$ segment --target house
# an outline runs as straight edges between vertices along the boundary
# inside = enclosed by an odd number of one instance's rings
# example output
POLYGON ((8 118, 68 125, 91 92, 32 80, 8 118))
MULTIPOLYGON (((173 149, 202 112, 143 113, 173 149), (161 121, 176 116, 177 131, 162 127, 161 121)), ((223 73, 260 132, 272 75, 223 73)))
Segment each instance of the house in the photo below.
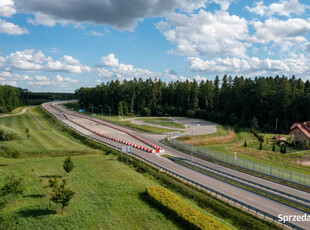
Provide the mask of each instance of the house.
POLYGON ((308 120, 307 122, 299 123, 295 123, 290 127, 290 131, 289 134, 294 136, 294 139, 297 140, 306 140, 307 144, 309 144, 310 142, 310 123, 308 120))

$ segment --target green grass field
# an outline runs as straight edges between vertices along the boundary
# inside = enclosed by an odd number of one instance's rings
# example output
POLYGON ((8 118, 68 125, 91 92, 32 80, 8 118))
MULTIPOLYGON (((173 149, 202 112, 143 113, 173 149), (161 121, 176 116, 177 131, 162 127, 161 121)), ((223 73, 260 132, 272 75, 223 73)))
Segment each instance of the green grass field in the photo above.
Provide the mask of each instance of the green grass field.
MULTIPOLYGON (((106 156, 101 154, 71 157, 75 166, 69 178, 69 185, 77 193, 71 203, 65 210, 65 214, 61 215, 58 207, 48 201, 49 188, 44 188, 50 176, 57 176, 61 177, 66 175, 62 167, 65 157, 21 159, 14 159, 0 158, 0 186, 3 182, 5 173, 13 171, 24 176, 26 180, 27 189, 24 195, 19 198, 16 206, 13 205, 13 199, 4 198, 0 198, 0 229, 7 225, 14 229, 179 229, 179 226, 147 202, 143 195, 147 187, 159 184, 137 172, 133 169, 118 161, 115 156, 111 155, 106 156)), ((202 210, 195 204, 189 200, 181 197, 182 200, 201 211, 205 214, 213 217, 212 215, 202 210)), ((215 218, 223 223, 223 220, 215 218)))
POLYGON ((0 125, 13 129, 19 134, 17 139, 10 141, 4 141, 0 142, 0 146, 5 146, 13 150, 18 150, 25 156, 28 154, 48 154, 53 152, 64 153, 69 153, 71 154, 78 153, 95 152, 91 149, 84 145, 79 141, 66 134, 61 131, 61 127, 55 125, 49 120, 45 118, 42 112, 40 107, 31 108, 33 113, 42 123, 46 129, 44 129, 40 123, 33 117, 29 110, 24 114, 15 116, 7 117, 0 118, 0 125), (28 139, 25 130, 28 127, 30 131, 30 136, 28 139))

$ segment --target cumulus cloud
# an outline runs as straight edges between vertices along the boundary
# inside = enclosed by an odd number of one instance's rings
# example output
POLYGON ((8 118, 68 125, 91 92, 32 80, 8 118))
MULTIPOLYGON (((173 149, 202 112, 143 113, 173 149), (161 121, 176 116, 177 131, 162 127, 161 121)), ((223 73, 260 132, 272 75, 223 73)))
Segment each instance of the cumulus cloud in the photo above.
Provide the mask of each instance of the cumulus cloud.
POLYGON ((0 84, 3 85, 8 85, 17 86, 19 82, 20 83, 24 84, 24 83, 29 81, 33 79, 34 78, 27 76, 29 75, 22 75, 13 73, 5 70, 0 72, 0 84))
POLYGON ((40 13, 42 12, 38 12, 34 14, 34 19, 30 18, 27 19, 27 22, 34 25, 41 25, 45 26, 52 27, 56 25, 56 23, 60 23, 60 24, 64 25, 70 22, 67 20, 60 20, 55 19, 52 17, 46 14, 40 13))
POLYGON ((16 13, 16 11, 13 0, 1 0, 0 3, 0 16, 3 17, 10 17, 16 13))
POLYGON ((187 58, 188 66, 189 70, 196 72, 202 72, 208 74, 228 74, 249 75, 276 74, 285 74, 289 75, 294 74, 305 75, 309 76, 310 72, 309 63, 310 65, 310 60, 303 55, 300 55, 295 58, 289 58, 280 60, 272 59, 260 59, 256 57, 246 58, 247 59, 239 58, 219 58, 211 60, 203 60, 197 57, 191 57, 187 58))
POLYGON ((146 69, 136 68, 133 67, 133 65, 130 65, 119 63, 119 61, 115 56, 114 54, 110 54, 102 57, 98 66, 103 66, 107 68, 97 68, 98 74, 101 77, 108 77, 106 78, 113 77, 125 78, 144 77, 144 78, 151 77, 155 77, 159 75, 158 73, 155 73, 146 69), (106 69, 109 68, 110 70, 106 69))
POLYGON ((165 24, 168 22, 161 22, 156 25, 161 30, 168 41, 177 45, 175 53, 183 55, 216 57, 221 56, 231 56, 246 57, 246 48, 243 42, 248 37, 248 28, 247 21, 243 18, 233 15, 229 15, 229 12, 218 11, 214 13, 208 12, 201 10, 196 14, 187 15, 178 13, 174 13, 168 16, 169 24, 172 29, 165 30, 162 28, 170 28, 165 24))
POLYGON ((35 19, 29 21, 34 24, 45 24, 49 26, 55 23, 50 19, 64 20, 79 23, 88 22, 86 23, 105 24, 123 30, 133 30, 138 21, 142 20, 147 17, 163 16, 172 12, 176 9, 187 12, 190 12, 204 6, 207 0, 173 0, 169 1, 163 0, 133 0, 129 1, 125 0, 100 0, 102 1, 94 0, 87 1, 81 0, 71 0, 68 4, 68 1, 60 1, 24 0, 16 0, 18 8, 26 12, 35 13, 35 19), (48 20, 39 16, 46 15, 43 17, 49 17, 48 20))
POLYGON ((280 20, 275 18, 271 18, 263 22, 257 21, 253 23, 253 26, 256 31, 254 35, 249 39, 252 42, 257 43, 261 43, 266 44, 272 42, 277 44, 286 48, 295 44, 307 41, 304 36, 310 31, 310 20, 305 20, 300 18, 296 18, 285 20, 280 20))
POLYGON ((22 28, 17 25, 10 22, 8 22, 2 19, 0 19, 0 33, 5 33, 11 35, 15 35, 28 34, 28 30, 26 28, 22 28))
POLYGON ((246 9, 250 12, 263 16, 267 15, 270 16, 276 14, 284 16, 289 17, 292 15, 290 14, 295 14, 299 15, 305 12, 305 10, 307 7, 306 5, 302 4, 297 0, 283 0, 277 3, 273 3, 268 6, 264 5, 263 1, 253 3, 253 7, 246 6, 246 9))
POLYGON ((210 80, 208 78, 199 76, 200 75, 195 75, 194 78, 197 82, 205 81, 210 80))
POLYGON ((50 71, 60 71, 74 73, 90 72, 91 70, 91 68, 85 65, 82 65, 79 61, 79 60, 73 58, 73 57, 65 55, 65 56, 60 59, 61 60, 51 61, 46 64, 45 70, 50 71))
MULTIPOLYGON (((73 57, 66 55, 58 60, 54 60, 50 57, 46 57, 41 51, 35 52, 35 50, 26 50, 22 51, 17 51, 14 53, 12 53, 5 58, 8 67, 21 70, 36 71, 56 71, 73 73, 77 73, 90 72, 91 68, 86 65, 82 65, 79 60, 73 58, 73 57)), ((1 58, 0 61, 1 63, 1 58)))
POLYGON ((44 76, 35 76, 33 80, 27 82, 26 84, 32 86, 55 86, 65 88, 69 86, 69 84, 73 83, 77 83, 79 82, 78 80, 66 77, 62 77, 61 75, 57 74, 55 77, 51 78, 44 76))

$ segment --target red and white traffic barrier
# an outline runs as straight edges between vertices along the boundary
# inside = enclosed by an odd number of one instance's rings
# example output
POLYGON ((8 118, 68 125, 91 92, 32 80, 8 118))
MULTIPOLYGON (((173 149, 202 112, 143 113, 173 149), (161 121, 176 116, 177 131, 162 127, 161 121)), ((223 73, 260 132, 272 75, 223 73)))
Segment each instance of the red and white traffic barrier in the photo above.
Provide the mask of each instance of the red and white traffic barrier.
POLYGON ((94 119, 90 118, 86 116, 83 116, 78 114, 68 113, 73 116, 79 117, 90 120, 97 123, 104 125, 117 130, 125 133, 146 144, 150 146, 155 149, 156 149, 155 151, 156 153, 160 153, 164 152, 164 149, 158 146, 132 133, 117 127, 111 125, 94 119))
POLYGON ((115 138, 98 132, 87 127, 74 121, 69 118, 64 114, 65 117, 71 122, 95 134, 100 136, 117 142, 134 147, 135 148, 140 149, 147 152, 153 153, 157 152, 157 150, 151 149, 145 147, 139 146, 141 145, 133 144, 133 143, 118 139, 115 138))

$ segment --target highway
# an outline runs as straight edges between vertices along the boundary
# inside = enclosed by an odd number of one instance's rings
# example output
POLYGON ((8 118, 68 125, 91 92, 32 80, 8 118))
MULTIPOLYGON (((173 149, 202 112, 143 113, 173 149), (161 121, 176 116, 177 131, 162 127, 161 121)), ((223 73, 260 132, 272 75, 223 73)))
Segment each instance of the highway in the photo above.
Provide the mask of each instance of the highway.
MULTIPOLYGON (((137 149, 132 148, 134 153, 148 160, 190 180, 194 181, 212 189, 220 192, 244 203, 252 206, 276 217, 280 214, 287 215, 304 215, 304 212, 298 210, 291 207, 269 199, 213 178, 203 174, 177 164, 167 159, 162 157, 158 154, 150 153, 137 149)), ((218 170, 235 175, 239 177, 243 177, 248 180, 252 180, 261 184, 267 185, 281 191, 305 198, 310 200, 310 194, 292 188, 259 178, 214 164, 194 157, 193 161, 206 166, 215 168, 218 170)), ((63 114, 64 113, 72 112, 60 106, 61 102, 55 103, 50 102, 43 104, 43 107, 64 123, 70 127, 77 130, 85 135, 89 136, 109 145, 120 148, 123 144, 107 139, 93 133, 74 123, 69 121, 63 114)), ((161 143, 153 138, 148 137, 148 135, 137 133, 135 134, 165 149, 165 154, 167 154, 191 160, 191 156, 183 153, 161 143)), ((76 122, 88 125, 90 129, 95 129, 99 132, 114 133, 106 127, 95 122, 90 122, 84 118, 80 117, 75 119, 76 122)), ((306 229, 310 229, 310 222, 292 222, 290 222, 301 228, 306 229)), ((131 138, 127 140, 138 142, 130 137, 122 134, 122 138, 131 138)))

